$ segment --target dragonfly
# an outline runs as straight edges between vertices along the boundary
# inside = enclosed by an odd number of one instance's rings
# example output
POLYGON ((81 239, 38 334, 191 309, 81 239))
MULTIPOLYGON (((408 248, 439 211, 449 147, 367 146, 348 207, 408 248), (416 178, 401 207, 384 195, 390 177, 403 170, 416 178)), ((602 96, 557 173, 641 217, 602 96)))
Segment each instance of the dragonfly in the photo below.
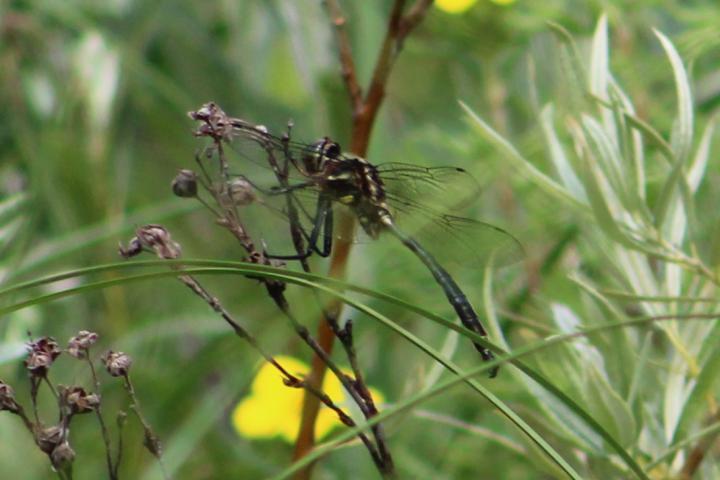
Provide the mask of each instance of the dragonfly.
MULTIPOLYGON (((268 155, 273 169, 283 180, 293 177, 294 181, 271 187, 266 193, 292 196, 299 192, 311 191, 315 199, 315 213, 309 212, 303 205, 298 206, 312 222, 311 230, 301 229, 307 243, 306 250, 295 255, 272 256, 285 259, 302 259, 314 254, 327 257, 331 252, 333 239, 333 205, 346 206, 354 213, 363 231, 374 240, 386 233, 396 238, 422 262, 442 290, 464 327, 481 336, 487 337, 487 332, 466 295, 452 276, 414 234, 429 230, 436 232, 434 243, 453 251, 462 262, 472 264, 479 260, 492 258, 495 265, 513 263, 524 256, 520 242, 510 233, 494 225, 448 214, 411 198, 415 194, 436 196, 427 200, 438 205, 457 204, 458 196, 449 193, 469 187, 471 198, 479 185, 465 169, 454 167, 423 167, 411 164, 393 162, 376 165, 359 156, 343 151, 338 143, 325 136, 314 143, 291 142, 289 134, 278 136, 269 133, 266 128, 238 118, 228 117, 213 104, 205 104, 202 109, 190 114, 192 118, 205 122, 229 144, 241 139, 255 143, 268 155), (416 219, 404 224, 415 228, 405 229, 399 225, 407 218, 416 219)), ((491 350, 478 343, 472 342, 484 361, 491 361, 495 358, 491 350)), ((498 374, 496 366, 490 373, 491 378, 498 374)), ((235 149, 242 150, 242 144, 235 149)))

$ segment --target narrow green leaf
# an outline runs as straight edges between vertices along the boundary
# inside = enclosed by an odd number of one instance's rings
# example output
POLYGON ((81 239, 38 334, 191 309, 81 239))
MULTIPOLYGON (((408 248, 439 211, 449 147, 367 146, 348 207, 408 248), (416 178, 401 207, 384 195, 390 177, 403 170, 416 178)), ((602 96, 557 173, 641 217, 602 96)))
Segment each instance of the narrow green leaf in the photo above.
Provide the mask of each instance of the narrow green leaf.
POLYGON ((554 113, 554 109, 552 105, 548 104, 542 110, 540 114, 540 125, 544 135, 550 158, 565 188, 581 203, 587 203, 587 195, 579 179, 566 155, 563 147, 560 142, 555 129, 553 119, 554 113))
POLYGON ((511 162, 532 181, 535 183, 546 193, 557 198, 573 207, 585 210, 586 206, 581 203, 570 193, 560 185, 540 171, 530 162, 526 159, 504 138, 493 129, 478 116, 464 103, 460 101, 460 104, 470 118, 477 132, 479 133, 504 155, 507 160, 511 162))
POLYGON ((596 28, 593 36, 590 55, 589 76, 589 82, 588 86, 590 93, 604 100, 608 100, 607 92, 609 73, 608 44, 608 30, 607 17, 604 13, 597 22, 596 28))
POLYGON ((659 149, 663 156, 668 162, 671 165, 675 163, 675 155, 670 145, 662 136, 659 132, 653 128, 650 124, 636 116, 634 113, 628 112, 624 112, 625 117, 629 124, 648 139, 652 145, 659 149))
POLYGON ((627 152, 628 158, 632 158, 632 164, 635 174, 635 185, 638 197, 644 200, 646 196, 645 156, 643 140, 642 134, 630 124, 628 116, 635 116, 635 109, 630 99, 614 79, 611 79, 611 98, 614 99, 616 115, 621 115, 622 119, 616 119, 617 123, 623 125, 625 133, 629 138, 626 142, 627 152))
POLYGON ((686 71, 679 55, 673 44, 667 37, 657 30, 653 30, 666 53, 671 64, 675 80, 678 108, 678 112, 674 124, 672 141, 673 149, 679 162, 684 163, 689 157, 692 144, 693 134, 693 103, 690 86, 686 71))
POLYGON ((564 91, 567 95, 569 107, 572 111, 579 111, 583 110, 586 104, 586 95, 588 82, 583 60, 584 56, 580 52, 580 50, 572 35, 561 25, 551 21, 546 22, 561 44, 559 51, 559 60, 562 77, 566 84, 564 91))
POLYGON ((720 377, 717 373, 720 368, 720 323, 715 326, 710 334, 702 341, 708 346, 709 356, 700 366, 700 374, 696 379, 686 400, 683 405, 676 428, 673 435, 673 443, 679 442, 687 433, 692 422, 698 419, 707 409, 708 396, 712 396, 718 384, 720 377))
MULTIPOLYGON (((672 169, 665 182, 658 202, 657 219, 657 226, 665 225, 669 215, 678 215, 678 212, 682 210, 681 197, 676 190, 681 182, 685 181, 685 164, 689 158, 693 137, 693 102, 688 78, 680 56, 670 40, 658 31, 654 30, 669 59, 674 74, 678 107, 678 112, 673 124, 673 130, 671 141, 674 158, 672 169)), ((670 232, 674 232, 675 239, 683 237, 675 229, 682 218, 673 216, 667 228, 670 232)), ((684 225, 681 232, 684 236, 684 225)))
POLYGON ((585 398, 589 409, 597 420, 624 446, 631 446, 637 438, 637 425, 629 407, 622 398, 613 388, 604 376, 595 368, 590 366, 586 369, 588 377, 585 386, 585 398))
MULTIPOLYGON (((601 168, 604 173, 608 183, 612 188, 613 197, 616 197, 627 211, 636 211, 642 203, 639 198, 633 196, 633 189, 626 183, 627 177, 623 172, 623 166, 617 146, 598 122, 588 115, 582 115, 582 125, 587 138, 592 140, 591 145, 596 153, 594 156, 597 165, 601 168)), ((614 212, 616 215, 622 212, 614 212)))
POLYGON ((703 132, 701 139, 687 173, 687 182, 692 193, 696 192, 705 173, 710 154, 710 149, 718 119, 718 115, 714 115, 708 122, 703 132))

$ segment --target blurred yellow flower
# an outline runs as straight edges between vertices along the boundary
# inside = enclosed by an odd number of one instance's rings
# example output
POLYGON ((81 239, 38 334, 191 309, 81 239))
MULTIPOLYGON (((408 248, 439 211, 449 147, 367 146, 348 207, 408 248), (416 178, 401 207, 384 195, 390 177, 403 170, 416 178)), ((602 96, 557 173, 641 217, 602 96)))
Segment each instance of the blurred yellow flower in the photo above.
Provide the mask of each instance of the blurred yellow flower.
MULTIPOLYGON (((455 14, 463 13, 471 8, 478 0, 436 0, 435 5, 442 10, 448 13, 455 14)), ((493 3, 500 5, 511 5, 516 0, 489 0, 493 3)))
POLYGON ((466 11, 474 5, 478 0, 436 0, 435 5, 442 10, 448 13, 462 13, 466 11))
MULTIPOLYGON (((251 438, 266 438, 279 437, 289 442, 293 442, 297 435, 301 417, 303 389, 288 387, 283 383, 283 376, 270 363, 264 363, 252 383, 250 394, 237 405, 232 414, 232 423, 238 434, 251 438)), ((336 404, 348 413, 352 410, 349 406, 351 401, 337 378, 329 372, 324 379, 323 390, 336 404)), ((329 433, 334 428, 342 425, 333 411, 322 404, 316 423, 316 437, 321 438, 329 433)), ((274 359, 292 374, 302 378, 309 371, 309 367, 303 362, 289 356, 279 356, 274 359)), ((370 392, 377 404, 385 402, 381 394, 371 387, 370 392)))

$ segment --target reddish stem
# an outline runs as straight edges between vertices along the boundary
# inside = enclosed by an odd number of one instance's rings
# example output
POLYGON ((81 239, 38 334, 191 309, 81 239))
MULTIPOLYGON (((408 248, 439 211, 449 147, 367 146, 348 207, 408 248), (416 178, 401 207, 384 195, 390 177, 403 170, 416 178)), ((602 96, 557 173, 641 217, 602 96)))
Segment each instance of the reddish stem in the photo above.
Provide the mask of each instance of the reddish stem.
MULTIPOLYGON (((362 99, 362 93, 357 78, 348 36, 345 30, 346 21, 336 0, 326 0, 325 4, 336 31, 342 76, 349 94, 353 114, 352 135, 349 150, 357 155, 365 156, 369 145, 370 135, 385 94, 387 82, 395 60, 401 49, 404 39, 423 19, 428 9, 432 4, 432 0, 417 0, 403 17, 406 0, 395 0, 391 11, 386 34, 384 38, 366 96, 362 99)), ((344 278, 351 245, 347 239, 352 238, 356 226, 355 217, 348 213, 341 215, 336 224, 336 237, 341 238, 334 244, 329 273, 332 278, 344 278)), ((302 419, 293 457, 297 461, 311 451, 315 443, 314 428, 320 406, 319 400, 306 392, 303 401, 302 419)), ((319 322, 317 337, 318 343, 328 355, 332 352, 335 336, 326 318, 339 318, 343 305, 340 300, 333 300, 326 306, 319 322)), ((327 366, 318 355, 314 355, 311 365, 311 371, 305 381, 320 390, 327 366)), ((307 480, 311 478, 312 464, 294 475, 296 480, 307 480)))

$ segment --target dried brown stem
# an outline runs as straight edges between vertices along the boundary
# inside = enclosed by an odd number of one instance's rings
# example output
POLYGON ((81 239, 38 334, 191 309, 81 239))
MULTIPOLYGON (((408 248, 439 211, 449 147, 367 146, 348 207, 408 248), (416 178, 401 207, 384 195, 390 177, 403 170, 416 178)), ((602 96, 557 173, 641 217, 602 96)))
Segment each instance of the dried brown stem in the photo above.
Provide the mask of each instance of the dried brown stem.
MULTIPOLYGON (((99 402, 95 409, 97 419, 101 428, 101 432, 105 448, 106 458, 106 463, 108 468, 109 478, 112 480, 117 480, 117 469, 114 467, 111 455, 111 442, 109 432, 103 418, 101 408, 102 402, 99 402)), ((89 352, 86 352, 85 359, 86 359, 90 369, 95 391, 99 396, 100 393, 100 382, 92 361, 90 358, 89 352)))
POLYGON ((162 447, 159 438, 155 433, 150 424, 142 413, 139 401, 136 394, 128 373, 123 374, 125 388, 131 401, 130 408, 138 419, 142 426, 144 431, 144 445, 147 449, 157 460, 164 478, 169 480, 169 476, 166 471, 162 457, 162 447))
POLYGON ((359 111, 362 107, 362 91, 358 82, 350 42, 345 28, 346 24, 346 20, 336 0, 325 0, 325 5, 336 32, 336 39, 338 45, 341 69, 341 74, 348 92, 350 101, 354 111, 359 111))
MULTIPOLYGON (((705 436, 699 440, 697 444, 690 452, 687 457, 679 476, 679 480, 691 480, 708 454, 717 443, 718 433, 713 433, 715 434, 705 436)), ((720 411, 717 411, 712 417, 708 423, 712 424, 720 419, 720 411)))
MULTIPOLYGON (((184 275, 178 278, 204 300, 232 327, 236 334, 248 342, 263 358, 280 372, 285 378, 285 382, 288 386, 304 388, 314 395, 327 406, 338 414, 340 421, 346 425, 351 426, 355 426, 355 424, 349 416, 345 413, 325 394, 320 390, 315 389, 305 381, 300 379, 289 372, 271 355, 263 349, 252 335, 235 321, 219 302, 216 298, 210 295, 199 283, 196 279, 188 275, 184 275)), ((302 335, 306 341, 315 350, 319 348, 318 344, 308 334, 306 329, 296 322, 294 317, 287 314, 292 320, 295 328, 303 331, 302 335)), ((338 370, 341 376, 343 373, 338 370)))

